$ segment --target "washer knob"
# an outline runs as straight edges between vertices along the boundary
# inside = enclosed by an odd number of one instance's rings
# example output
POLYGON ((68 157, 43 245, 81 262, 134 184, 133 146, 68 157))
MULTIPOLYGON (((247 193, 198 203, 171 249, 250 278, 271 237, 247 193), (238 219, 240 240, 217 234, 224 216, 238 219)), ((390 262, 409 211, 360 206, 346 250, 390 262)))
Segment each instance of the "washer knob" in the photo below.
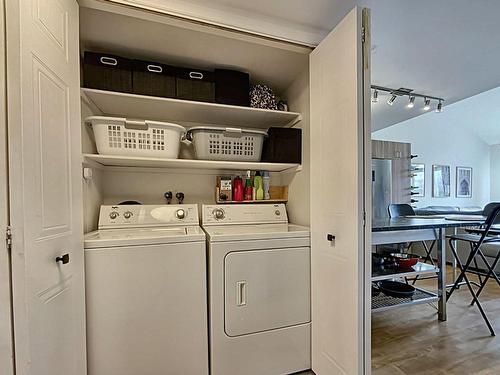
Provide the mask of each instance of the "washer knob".
POLYGON ((177 219, 184 219, 186 215, 186 214, 184 209, 178 209, 175 214, 177 219))
POLYGON ((225 215, 224 211, 225 210, 217 208, 219 209, 215 209, 213 213, 215 218, 218 220, 220 220, 224 219, 225 215))
POLYGON ((114 211, 110 213, 109 216, 112 220, 116 219, 119 215, 119 213, 115 211, 114 211))
POLYGON ((282 213, 278 210, 276 210, 275 213, 276 216, 280 216, 281 214, 282 213))
POLYGON ((125 219, 130 219, 133 215, 133 213, 129 211, 126 211, 123 215, 125 219))

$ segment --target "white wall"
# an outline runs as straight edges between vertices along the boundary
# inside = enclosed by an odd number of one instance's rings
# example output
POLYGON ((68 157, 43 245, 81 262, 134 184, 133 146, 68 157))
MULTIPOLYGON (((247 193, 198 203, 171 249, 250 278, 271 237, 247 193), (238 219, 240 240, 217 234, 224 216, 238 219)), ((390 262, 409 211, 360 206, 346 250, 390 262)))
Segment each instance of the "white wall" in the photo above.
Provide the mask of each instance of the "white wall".
POLYGON ((283 176, 282 184, 289 186, 289 200, 287 204, 287 209, 290 222, 301 225, 309 226, 310 222, 310 117, 309 94, 309 69, 307 68, 299 75, 295 81, 287 91, 285 97, 289 98, 288 102, 291 111, 301 112, 303 119, 295 127, 302 129, 302 170, 298 173, 290 173, 283 176))
MULTIPOLYGON (((100 206, 103 202, 102 187, 102 171, 97 168, 92 168, 93 174, 92 180, 87 180, 82 179, 83 207, 83 215, 84 233, 86 233, 97 229, 99 212, 100 206)), ((89 116, 93 115, 92 110, 86 102, 82 99, 81 103, 82 129, 81 133, 82 139, 82 153, 96 153, 96 149, 95 142, 92 130, 89 126, 85 124, 84 119, 89 116)), ((93 166, 87 165, 85 167, 91 167, 93 166)))
POLYGON ((491 201, 500 201, 500 144, 490 146, 490 173, 491 197, 491 201))
POLYGON ((490 146, 457 121, 452 107, 461 105, 458 103, 449 107, 451 111, 446 111, 442 113, 429 113, 372 133, 372 139, 392 141, 412 143, 412 154, 417 154, 418 158, 412 159, 416 163, 425 163, 425 197, 414 198, 419 200, 417 207, 423 207, 431 205, 474 206, 483 206, 490 201, 490 146), (451 166, 451 196, 447 198, 432 198, 432 168, 433 164, 447 165, 451 166), (456 198, 456 166, 473 167, 472 198, 456 198))

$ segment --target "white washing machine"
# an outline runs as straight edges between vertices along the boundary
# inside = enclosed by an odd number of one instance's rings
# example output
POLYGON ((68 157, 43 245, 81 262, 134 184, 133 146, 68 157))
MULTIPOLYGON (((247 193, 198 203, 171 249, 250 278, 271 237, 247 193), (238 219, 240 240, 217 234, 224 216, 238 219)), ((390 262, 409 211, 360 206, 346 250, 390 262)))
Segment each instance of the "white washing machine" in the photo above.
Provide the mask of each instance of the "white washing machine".
POLYGON ((206 250, 205 233, 200 229, 197 205, 160 205, 101 206, 99 221, 99 230, 85 235, 85 256, 88 368, 88 375, 193 375, 208 374, 208 348, 206 264, 206 250))
POLYGON ((309 228, 288 224, 285 204, 243 204, 238 205, 203 205, 202 210, 202 225, 207 235, 208 251, 209 293, 210 365, 212 375, 275 375, 288 374, 311 368, 310 261, 310 237, 309 228))

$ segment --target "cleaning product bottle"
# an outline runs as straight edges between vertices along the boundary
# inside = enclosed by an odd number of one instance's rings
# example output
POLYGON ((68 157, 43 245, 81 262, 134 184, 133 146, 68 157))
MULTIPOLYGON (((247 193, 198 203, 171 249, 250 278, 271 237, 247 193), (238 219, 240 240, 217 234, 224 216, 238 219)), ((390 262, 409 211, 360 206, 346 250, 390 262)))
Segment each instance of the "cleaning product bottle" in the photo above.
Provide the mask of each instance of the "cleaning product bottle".
POLYGON ((263 181, 260 171, 257 171, 254 178, 254 187, 256 191, 256 195, 255 199, 258 200, 263 200, 264 198, 263 181))
POLYGON ((233 200, 236 201, 242 201, 244 200, 243 187, 243 182, 241 177, 237 176, 234 178, 233 185, 233 200))
POLYGON ((270 198, 270 179, 269 172, 267 171, 262 171, 262 179, 264 198, 265 200, 269 200, 270 198))
POLYGON ((246 173, 246 177, 244 191, 244 200, 252 201, 252 192, 253 188, 251 178, 251 172, 248 170, 246 173))

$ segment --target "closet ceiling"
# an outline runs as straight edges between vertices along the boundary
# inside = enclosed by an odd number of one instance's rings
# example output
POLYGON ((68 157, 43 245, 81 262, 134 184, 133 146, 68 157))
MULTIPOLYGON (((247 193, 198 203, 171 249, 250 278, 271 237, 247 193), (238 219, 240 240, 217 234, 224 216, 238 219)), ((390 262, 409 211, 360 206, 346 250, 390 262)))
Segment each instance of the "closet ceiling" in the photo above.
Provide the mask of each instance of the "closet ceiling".
MULTIPOLYGON (((372 82, 377 85, 412 88, 416 91, 439 97, 446 98, 447 105, 490 89, 500 86, 500 70, 497 65, 500 60, 498 17, 500 13, 500 1, 494 0, 471 1, 467 0, 430 0, 412 1, 390 0, 285 0, 211 0, 208 7, 206 0, 134 0, 130 2, 144 2, 171 9, 182 4, 182 12, 214 21, 227 24, 237 21, 248 29, 313 44, 317 44, 342 18, 355 5, 366 6, 372 9, 372 82)), ((379 103, 373 106, 373 129, 377 130, 422 114, 421 105, 417 102, 413 110, 407 110, 401 98, 390 108, 381 97, 379 103)))

